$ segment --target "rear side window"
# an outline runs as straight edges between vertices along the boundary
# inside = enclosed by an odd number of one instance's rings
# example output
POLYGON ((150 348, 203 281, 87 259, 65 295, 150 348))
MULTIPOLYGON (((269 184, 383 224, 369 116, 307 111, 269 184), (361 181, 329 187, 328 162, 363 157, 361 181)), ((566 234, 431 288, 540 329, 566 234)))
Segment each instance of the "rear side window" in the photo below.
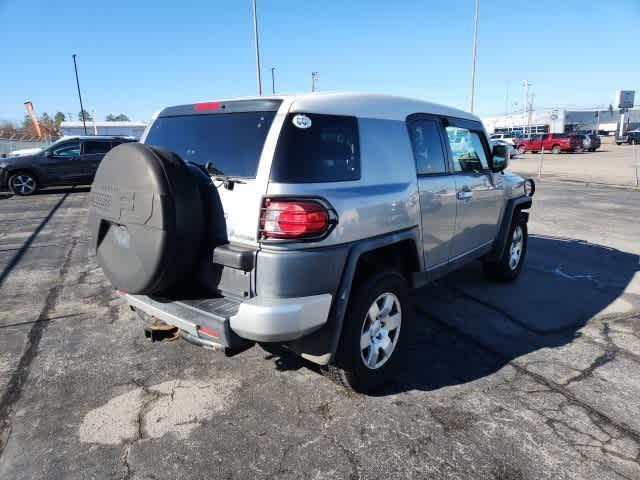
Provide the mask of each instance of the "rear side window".
POLYGON ((159 117, 150 127, 145 143, 167 149, 175 153, 185 161, 203 165, 209 162, 226 176, 252 178, 256 176, 259 160, 266 137, 276 112, 268 112, 245 112, 222 114, 206 114, 159 117))
POLYGON ((444 154, 438 124, 435 120, 419 119, 409 123, 409 131, 416 163, 417 174, 438 174, 447 172, 444 154))
POLYGON ((271 179, 276 182, 287 183, 310 183, 351 181, 360 179, 360 154, 357 121, 356 117, 314 114, 289 114, 286 119, 279 140, 272 166, 271 179))
POLYGON ((552 134, 552 138, 555 139, 567 138, 570 136, 566 134, 552 134))
POLYGON ((108 152, 111 148, 111 142, 107 141, 88 141, 84 142, 83 149, 85 154, 103 154, 108 152))

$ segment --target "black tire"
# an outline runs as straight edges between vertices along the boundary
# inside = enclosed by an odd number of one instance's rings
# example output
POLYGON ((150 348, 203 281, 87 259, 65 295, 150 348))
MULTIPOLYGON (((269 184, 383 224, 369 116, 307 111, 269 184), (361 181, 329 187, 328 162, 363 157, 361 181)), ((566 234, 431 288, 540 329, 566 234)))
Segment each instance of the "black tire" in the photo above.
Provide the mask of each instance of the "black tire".
POLYGON ((620 146, 621 144, 622 146, 622 142, 616 142, 616 145, 620 146))
POLYGON ((528 233, 527 224, 523 217, 518 213, 516 213, 509 231, 507 243, 501 259, 495 262, 487 261, 483 261, 483 271, 486 278, 493 281, 506 282, 515 280, 520 273, 523 267, 526 255, 528 242, 528 233), (520 246, 517 263, 514 266, 512 252, 516 238, 515 233, 519 226, 520 229, 522 242, 520 246))
POLYGON ((89 213, 89 227, 94 251, 105 275, 114 287, 135 294, 159 294, 173 287, 188 284, 197 269, 205 234, 203 206, 200 189, 192 167, 170 151, 135 143, 125 143, 110 150, 101 162, 92 185, 89 213))
POLYGON ((9 178, 8 183, 10 191, 15 195, 24 196, 34 195, 38 188, 38 182, 35 176, 28 171, 14 172, 9 178))
POLYGON ((561 153, 561 149, 559 145, 553 145, 551 151, 554 154, 559 154, 561 153))
POLYGON ((412 317, 412 307, 409 299, 407 281, 401 273, 394 269, 377 273, 355 286, 352 291, 344 321, 343 329, 335 364, 329 367, 332 376, 346 387, 360 393, 373 392, 387 383, 394 375, 404 358, 407 329, 412 317), (383 309, 387 298, 393 303, 389 315, 372 320, 371 313, 375 301, 383 309), (370 368, 365 364, 366 360, 374 357, 368 353, 373 351, 378 353, 374 355, 379 363, 378 367, 370 368), (361 337, 363 338, 369 332, 370 347, 361 348, 361 337), (398 323, 397 329, 387 329, 390 325, 385 320, 393 317, 398 323), (384 346, 387 339, 391 342, 390 352, 387 357, 384 353, 384 346))

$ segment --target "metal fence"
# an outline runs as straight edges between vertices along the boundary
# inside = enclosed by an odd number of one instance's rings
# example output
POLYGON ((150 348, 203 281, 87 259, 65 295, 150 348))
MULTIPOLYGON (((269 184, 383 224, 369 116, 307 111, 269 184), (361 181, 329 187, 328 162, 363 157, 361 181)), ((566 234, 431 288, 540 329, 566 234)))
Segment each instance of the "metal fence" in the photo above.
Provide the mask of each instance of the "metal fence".
POLYGON ((16 136, 9 138, 0 138, 0 157, 8 156, 9 153, 15 150, 35 148, 43 147, 49 144, 49 142, 38 140, 32 137, 31 138, 27 137, 27 138, 16 136))

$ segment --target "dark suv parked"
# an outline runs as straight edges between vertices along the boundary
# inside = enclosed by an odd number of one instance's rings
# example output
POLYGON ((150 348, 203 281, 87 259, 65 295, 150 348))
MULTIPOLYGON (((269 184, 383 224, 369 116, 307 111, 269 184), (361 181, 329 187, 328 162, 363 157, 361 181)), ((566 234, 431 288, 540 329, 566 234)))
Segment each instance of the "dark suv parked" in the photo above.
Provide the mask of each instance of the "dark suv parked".
POLYGON ((616 137, 616 144, 621 145, 624 143, 629 144, 633 144, 637 145, 640 144, 640 130, 635 130, 631 131, 627 131, 624 135, 616 137))
POLYGON ((32 194, 42 187, 66 185, 82 185, 91 183, 102 158, 112 148, 123 143, 136 141, 132 138, 107 136, 93 136, 89 137, 64 137, 38 152, 30 155, 0 159, 0 190, 9 189, 12 193, 23 196, 32 194))

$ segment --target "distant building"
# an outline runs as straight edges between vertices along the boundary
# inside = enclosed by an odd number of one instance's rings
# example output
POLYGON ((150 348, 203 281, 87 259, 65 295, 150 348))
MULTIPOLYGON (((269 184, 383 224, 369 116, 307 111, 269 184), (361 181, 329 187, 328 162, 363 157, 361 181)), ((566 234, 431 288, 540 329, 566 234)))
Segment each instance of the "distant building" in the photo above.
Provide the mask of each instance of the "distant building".
MULTIPOLYGON (((87 135, 113 135, 134 137, 139 139, 143 133, 147 125, 145 122, 125 121, 86 121, 87 135), (94 131, 94 124, 96 132, 94 131)), ((84 131, 83 122, 79 121, 66 121, 61 123, 60 129, 63 136, 70 136, 85 135, 84 131)))
MULTIPOLYGON (((489 133, 514 133, 518 134, 527 133, 564 133, 576 131, 597 131, 602 135, 614 135, 619 129, 621 115, 617 108, 612 111, 595 109, 589 110, 544 109, 527 112, 526 117, 521 111, 506 115, 486 117, 482 118, 483 123, 489 133)), ((640 128, 640 109, 631 109, 624 115, 625 131, 640 128)))

